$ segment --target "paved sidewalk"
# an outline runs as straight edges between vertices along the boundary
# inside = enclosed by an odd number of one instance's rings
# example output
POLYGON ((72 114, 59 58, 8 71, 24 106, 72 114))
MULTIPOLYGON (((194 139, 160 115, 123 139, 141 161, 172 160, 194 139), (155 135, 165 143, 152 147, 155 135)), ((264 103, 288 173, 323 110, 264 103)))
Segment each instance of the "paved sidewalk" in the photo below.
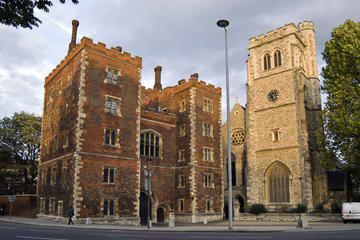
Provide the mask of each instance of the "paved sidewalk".
MULTIPOLYGON (((150 230, 145 226, 127 226, 119 225, 81 224, 77 224, 75 219, 75 225, 68 225, 65 223, 48 222, 34 218, 10 217, 6 216, 0 216, 0 221, 23 224, 42 226, 69 228, 103 229, 126 231, 157 231, 200 232, 228 231, 228 225, 227 221, 212 222, 208 224, 178 224, 173 229, 164 224, 154 224, 150 230)), ((242 232, 292 232, 315 231, 329 231, 360 230, 360 223, 352 223, 344 224, 341 222, 310 222, 308 228, 297 228, 297 222, 271 222, 253 221, 255 222, 247 221, 233 221, 233 231, 242 232)))

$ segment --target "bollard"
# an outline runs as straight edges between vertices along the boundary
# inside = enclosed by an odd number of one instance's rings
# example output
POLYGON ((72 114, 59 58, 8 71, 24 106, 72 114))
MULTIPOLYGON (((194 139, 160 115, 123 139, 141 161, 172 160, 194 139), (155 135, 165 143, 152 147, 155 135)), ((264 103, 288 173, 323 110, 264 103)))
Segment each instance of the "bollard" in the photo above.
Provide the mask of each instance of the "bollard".
POLYGON ((301 216, 301 220, 302 226, 303 228, 307 228, 308 226, 308 221, 307 216, 301 216))
POLYGON ((89 217, 87 217, 86 222, 87 225, 91 224, 91 218, 89 217))
POLYGON ((175 227, 174 220, 175 219, 170 219, 169 222, 169 228, 174 228, 175 227))

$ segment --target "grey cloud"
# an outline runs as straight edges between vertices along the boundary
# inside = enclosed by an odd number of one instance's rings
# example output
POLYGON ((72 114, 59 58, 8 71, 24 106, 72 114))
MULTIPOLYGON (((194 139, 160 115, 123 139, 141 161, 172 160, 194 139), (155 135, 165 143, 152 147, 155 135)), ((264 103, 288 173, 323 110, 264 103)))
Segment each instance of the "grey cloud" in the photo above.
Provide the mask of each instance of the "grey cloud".
MULTIPOLYGON (((69 34, 58 26, 55 21, 69 27, 73 18, 80 19, 78 36, 86 36, 91 38, 96 42, 100 41, 106 43, 108 47, 121 45, 125 51, 143 58, 142 83, 149 87, 153 86, 154 73, 153 68, 158 65, 162 65, 163 69, 162 75, 163 87, 177 84, 178 79, 187 78, 194 72, 198 72, 201 79, 223 88, 223 97, 225 95, 224 31, 216 26, 216 20, 226 18, 231 21, 228 28, 229 38, 230 92, 231 104, 235 104, 235 97, 239 96, 239 101, 243 106, 246 102, 246 62, 248 51, 248 39, 292 22, 297 23, 304 20, 312 20, 315 25, 319 67, 323 64, 321 58, 324 42, 329 39, 332 28, 342 23, 348 18, 359 21, 360 6, 357 1, 317 0, 292 1, 284 0, 279 1, 197 0, 186 1, 182 0, 153 0, 113 1, 109 0, 97 1, 84 0, 75 6, 71 3, 63 4, 55 3, 49 14, 40 14, 43 22, 39 29, 28 31, 17 29, 8 29, 4 32, 1 26, 0 44, 1 48, 0 55, 0 68, 5 68, 11 72, 16 72, 16 63, 20 63, 24 67, 32 67, 43 74, 43 78, 30 80, 42 83, 46 74, 50 72, 65 55, 70 38, 69 34)), ((26 105, 32 97, 35 105, 39 98, 37 94, 29 93, 27 99, 21 98, 11 98, 17 106, 41 111, 42 105, 36 108, 26 105)), ((14 86, 15 92, 34 91, 28 88, 14 86)), ((42 85, 34 83, 38 92, 42 92, 42 85)), ((0 112, 0 114, 7 116, 8 112, 0 112)), ((2 101, 4 89, 0 96, 2 101)), ((4 81, 0 81, 1 89, 4 81)), ((223 106, 226 102, 224 97, 223 106)))

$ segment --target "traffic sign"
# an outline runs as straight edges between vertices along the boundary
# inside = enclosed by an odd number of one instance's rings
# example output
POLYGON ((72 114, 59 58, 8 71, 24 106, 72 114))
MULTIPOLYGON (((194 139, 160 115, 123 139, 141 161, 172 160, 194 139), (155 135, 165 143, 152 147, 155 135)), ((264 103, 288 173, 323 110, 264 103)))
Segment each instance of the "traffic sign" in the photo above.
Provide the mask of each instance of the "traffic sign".
POLYGON ((10 195, 12 196, 8 196, 9 203, 10 202, 14 202, 16 198, 16 196, 14 195, 10 195))

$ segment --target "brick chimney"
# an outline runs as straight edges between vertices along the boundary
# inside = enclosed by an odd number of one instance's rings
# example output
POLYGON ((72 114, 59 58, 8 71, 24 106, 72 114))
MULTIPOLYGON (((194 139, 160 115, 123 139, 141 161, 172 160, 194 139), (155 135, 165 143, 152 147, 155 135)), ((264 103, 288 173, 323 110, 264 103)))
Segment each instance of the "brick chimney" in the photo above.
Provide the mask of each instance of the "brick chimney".
POLYGON ((154 90, 160 91, 162 90, 161 79, 161 75, 162 67, 160 66, 158 66, 154 68, 155 76, 155 81, 154 90))
POLYGON ((74 49, 76 45, 76 41, 77 29, 79 25, 79 21, 74 19, 73 21, 72 19, 72 36, 70 44, 69 42, 69 46, 68 53, 69 53, 74 49))

